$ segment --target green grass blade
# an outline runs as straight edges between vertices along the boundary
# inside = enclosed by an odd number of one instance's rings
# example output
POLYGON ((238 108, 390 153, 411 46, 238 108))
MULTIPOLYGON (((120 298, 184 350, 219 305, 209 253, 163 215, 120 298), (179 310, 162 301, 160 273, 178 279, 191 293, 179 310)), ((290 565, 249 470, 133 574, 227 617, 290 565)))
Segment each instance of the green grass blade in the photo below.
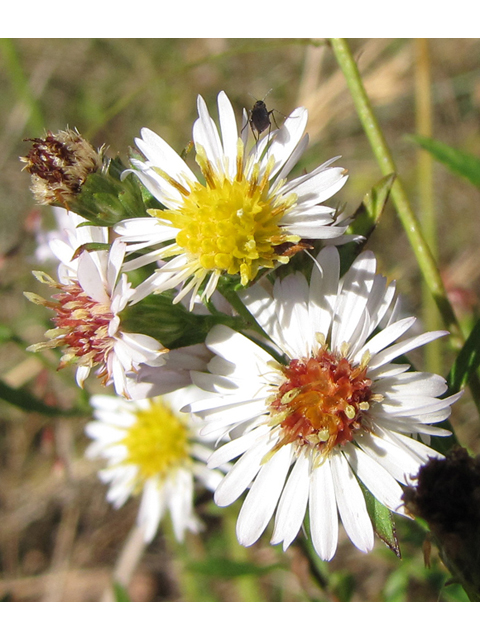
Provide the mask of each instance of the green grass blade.
POLYGON ((29 109, 29 129, 39 132, 45 129, 45 120, 39 102, 32 93, 28 78, 25 74, 22 65, 15 43, 11 38, 0 38, 0 54, 4 61, 13 88, 18 98, 24 101, 29 109))
POLYGON ((465 387, 471 380, 472 375, 475 373, 480 365, 480 319, 475 325, 461 350, 458 355, 451 369, 447 379, 451 392, 456 393, 465 387))
POLYGON ((207 561, 196 561, 188 562, 186 566, 188 570, 205 576, 221 578, 235 578, 248 575, 253 576, 260 576, 265 575, 274 570, 283 568, 278 564, 272 564, 265 566, 259 566, 251 562, 239 561, 229 559, 230 558, 211 558, 207 561))
POLYGON ((376 227, 385 208, 395 178, 395 174, 390 174, 385 176, 367 192, 362 202, 354 214, 352 222, 347 232, 348 236, 351 234, 363 236, 365 239, 359 242, 351 242, 340 247, 339 249, 342 261, 342 273, 345 273, 352 264, 355 259, 363 249, 368 239, 376 227))
POLYGON ((480 158, 468 153, 454 148, 440 141, 421 136, 415 135, 409 137, 413 140, 420 146, 432 154, 435 159, 443 164, 453 173, 462 177, 480 189, 480 158))
POLYGON ((28 392, 22 389, 16 389, 0 380, 0 399, 1 399, 25 411, 32 412, 36 412, 44 415, 53 416, 75 416, 88 415, 88 413, 78 408, 68 410, 64 410, 54 406, 49 406, 36 398, 28 392))

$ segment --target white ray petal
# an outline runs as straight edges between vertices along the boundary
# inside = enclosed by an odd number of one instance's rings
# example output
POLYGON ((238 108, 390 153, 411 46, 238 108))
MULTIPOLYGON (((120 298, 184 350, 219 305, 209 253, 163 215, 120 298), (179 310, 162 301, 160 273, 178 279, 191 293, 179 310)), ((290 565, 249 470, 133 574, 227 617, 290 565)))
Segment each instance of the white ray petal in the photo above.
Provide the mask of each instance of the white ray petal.
POLYGON ((373 434, 364 433, 361 437, 356 438, 357 444, 371 457, 383 467, 397 480, 403 484, 407 484, 417 472, 422 460, 406 448, 383 437, 373 434))
POLYGON ((277 544, 283 541, 283 548, 284 552, 288 548, 295 538, 302 525, 304 519, 308 501, 310 480, 309 468, 310 464, 309 458, 302 453, 295 462, 280 499, 277 510, 273 535, 271 539, 271 544, 277 544))
POLYGON ((191 182, 196 182, 196 177, 181 157, 162 138, 148 128, 141 128, 141 138, 136 140, 137 146, 153 165, 157 167, 186 187, 188 184, 187 180, 191 182))
POLYGON ((231 180, 234 178, 236 170, 236 162, 238 134, 235 116, 233 108, 225 92, 221 91, 218 95, 217 101, 218 105, 219 119, 222 138, 225 161, 226 166, 225 171, 231 180))
POLYGON ((361 361, 363 355, 367 350, 373 356, 380 352, 395 341, 399 337, 408 331, 416 321, 416 317, 412 317, 408 318, 405 318, 389 326, 378 333, 371 339, 354 355, 357 362, 361 361))
POLYGON ((271 154, 275 159, 275 163, 271 175, 272 179, 279 172, 289 159, 294 152, 297 145, 299 145, 304 133, 308 118, 308 113, 305 108, 299 107, 292 112, 283 125, 276 133, 266 155, 261 163, 265 166, 271 154))
POLYGON ((102 278, 97 266, 89 252, 83 252, 79 258, 77 275, 79 283, 86 294, 96 301, 109 305, 110 303, 110 299, 105 288, 106 283, 102 278))
POLYGON ((289 275, 282 280, 276 279, 274 287, 274 295, 277 311, 278 324, 282 334, 282 341, 280 345, 288 356, 292 357, 306 356, 310 354, 315 336, 310 327, 308 309, 309 286, 304 276, 299 273, 289 275))
POLYGON ((217 128, 212 118, 210 117, 207 106, 203 98, 199 95, 197 99, 197 107, 199 115, 199 119, 194 123, 193 134, 195 145, 200 145, 204 148, 207 158, 219 170, 223 172, 223 150, 217 128))
POLYGON ((272 429, 266 425, 252 430, 246 434, 231 441, 223 445, 214 451, 209 458, 208 463, 208 468, 217 468, 243 454, 256 442, 264 437, 272 429))
POLYGON ((338 452, 331 455, 331 464, 333 481, 338 509, 342 523, 348 536, 354 545, 362 552, 368 552, 373 548, 374 540, 373 527, 366 506, 364 497, 359 485, 351 469, 342 453, 338 452))
POLYGON ((146 542, 151 542, 156 534, 165 509, 165 499, 164 492, 158 484, 157 478, 151 478, 145 483, 141 501, 137 518, 138 525, 144 529, 144 538, 146 542))
POLYGON ((261 462, 263 458, 273 446, 266 434, 256 442, 235 464, 232 469, 228 472, 219 485, 214 496, 214 500, 218 506, 226 506, 232 503, 243 493, 260 470, 261 466, 261 462))
POLYGON ((310 286, 309 301, 309 309, 310 321, 312 328, 315 333, 321 333, 327 339, 334 313, 339 284, 340 263, 338 251, 335 247, 325 247, 318 255, 312 271, 310 286))
POLYGON ((294 184, 294 181, 287 183, 283 193, 287 193, 294 192, 297 196, 297 201, 299 205, 315 204, 327 200, 341 189, 345 183, 348 177, 345 173, 345 169, 338 167, 330 167, 319 173, 307 175, 300 184, 294 184))
POLYGON ((403 512, 401 508, 403 490, 397 482, 385 469, 369 456, 361 449, 352 445, 351 443, 347 443, 344 447, 344 454, 353 470, 355 474, 375 497, 380 502, 392 511, 403 512))
POLYGON ((341 287, 341 291, 338 297, 332 327, 331 348, 339 351, 343 343, 350 343, 353 337, 359 330, 359 325, 363 326, 365 322, 365 317, 364 313, 374 281, 376 265, 376 260, 372 252, 365 250, 355 261, 344 277, 341 287))
POLYGON ((384 395, 393 396, 397 394, 401 395, 406 393, 408 395, 422 395, 432 397, 437 397, 443 394, 447 390, 448 386, 444 378, 436 374, 425 372, 408 372, 399 374, 391 377, 385 377, 376 381, 374 386, 375 392, 384 395))
POLYGON ((309 503, 310 525, 310 532, 315 550, 321 559, 328 561, 332 559, 336 551, 338 539, 338 522, 337 507, 334 484, 331 468, 330 460, 326 459, 321 465, 314 467, 311 474, 309 503))
POLYGON ((375 371, 375 369, 408 352, 443 336, 448 335, 448 331, 431 331, 415 337, 407 339, 392 346, 375 355, 371 360, 369 364, 369 370, 375 371))
POLYGON ((242 506, 237 522, 236 530, 238 541, 245 546, 249 546, 258 540, 272 517, 280 496, 291 461, 292 451, 291 444, 282 447, 262 466, 258 475, 254 481, 242 506))
POLYGON ((173 478, 169 478, 169 505, 175 537, 179 542, 183 541, 185 531, 189 526, 192 519, 193 511, 193 496, 194 492, 193 477, 191 472, 184 469, 179 469, 173 478))

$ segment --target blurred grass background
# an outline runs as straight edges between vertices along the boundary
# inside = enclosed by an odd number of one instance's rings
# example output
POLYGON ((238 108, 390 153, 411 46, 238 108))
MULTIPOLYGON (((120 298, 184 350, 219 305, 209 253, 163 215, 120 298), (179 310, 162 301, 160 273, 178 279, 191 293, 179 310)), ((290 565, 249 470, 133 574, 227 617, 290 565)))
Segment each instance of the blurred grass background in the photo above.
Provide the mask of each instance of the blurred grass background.
MULTIPOLYGON (((29 178, 18 159, 30 149, 25 139, 73 126, 97 147, 106 144, 110 155, 120 154, 125 161, 142 125, 154 130, 179 152, 190 142, 198 93, 202 94, 216 119, 216 94, 225 89, 238 114, 268 93, 267 106, 287 115, 299 104, 308 107, 310 145, 298 170, 309 169, 338 154, 351 177, 335 200, 353 214, 368 189, 381 177, 333 54, 324 41, 256 39, 0 39, 0 236, 1 336, 0 379, 16 389, 27 389, 47 404, 68 409, 80 402, 72 371, 56 372, 57 355, 48 352, 43 358, 25 353, 25 346, 42 339, 49 315, 23 298, 23 290, 39 291, 30 271, 39 267, 34 258, 36 229, 49 212, 35 205, 29 190, 29 178)), ((52 417, 22 410, 0 400, 0 599, 19 601, 96 601, 106 597, 112 574, 135 518, 138 505, 134 499, 117 512, 105 502, 105 488, 96 478, 96 466, 83 458, 85 417, 52 417)), ((253 547, 245 550, 236 543, 234 531, 237 506, 222 511, 201 495, 199 509, 208 527, 203 537, 188 536, 185 546, 175 544, 168 523, 142 556, 128 590, 129 599, 142 601, 209 600, 332 601, 451 601, 466 599, 460 587, 444 585, 448 575, 433 549, 430 569, 424 568, 424 532, 419 524, 396 519, 403 560, 399 560, 379 540, 369 556, 359 553, 343 536, 334 561, 311 566, 300 541, 285 552, 268 544, 268 533, 253 547)), ((419 127, 419 92, 428 85, 431 92, 431 129, 434 138, 479 156, 480 152, 480 39, 433 39, 426 41, 429 79, 419 80, 419 45, 412 39, 371 39, 350 41, 370 97, 415 209, 419 212, 419 150, 408 137, 419 127)), ((434 163, 432 183, 439 261, 451 299, 462 322, 469 327, 478 316, 480 262, 478 254, 480 195, 476 188, 434 163)), ((377 253, 380 271, 398 280, 407 312, 422 315, 422 287, 416 260, 390 203, 368 245, 377 253)), ((475 408, 467 396, 454 409, 452 420, 462 444, 479 455, 480 441, 475 408)), ((443 352, 438 372, 446 376, 452 356, 443 352)), ((94 381, 87 390, 100 391, 94 381)))

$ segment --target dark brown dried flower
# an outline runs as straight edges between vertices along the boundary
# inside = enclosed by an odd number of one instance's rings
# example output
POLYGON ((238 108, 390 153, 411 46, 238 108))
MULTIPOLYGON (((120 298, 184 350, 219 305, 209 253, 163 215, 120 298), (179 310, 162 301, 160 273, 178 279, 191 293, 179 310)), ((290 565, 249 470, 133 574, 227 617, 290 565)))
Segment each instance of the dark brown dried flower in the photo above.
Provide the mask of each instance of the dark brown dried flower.
POLYGON ((416 486, 405 487, 403 498, 407 511, 426 520, 437 544, 443 561, 456 580, 462 583, 471 600, 480 600, 480 458, 471 458, 464 448, 456 448, 443 459, 432 459, 419 469, 416 486))
POLYGON ((32 175, 32 184, 31 189, 37 202, 41 204, 59 204, 66 206, 80 191, 82 186, 89 174, 99 171, 102 165, 102 149, 98 152, 76 131, 69 129, 54 134, 48 132, 45 138, 34 138, 26 139, 34 143, 26 157, 20 157, 21 161, 26 163, 25 169, 32 175))

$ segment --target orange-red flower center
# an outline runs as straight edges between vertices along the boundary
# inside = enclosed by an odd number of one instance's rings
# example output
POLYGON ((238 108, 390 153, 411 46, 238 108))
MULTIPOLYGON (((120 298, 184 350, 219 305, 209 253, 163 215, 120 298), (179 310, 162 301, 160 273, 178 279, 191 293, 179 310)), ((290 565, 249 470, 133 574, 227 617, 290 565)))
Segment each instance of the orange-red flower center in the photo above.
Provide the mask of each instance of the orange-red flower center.
POLYGON ((351 441, 356 433, 366 425, 362 423, 364 412, 368 410, 372 396, 371 381, 366 375, 367 364, 352 365, 347 358, 330 352, 323 346, 314 357, 292 360, 282 371, 286 380, 281 386, 270 407, 273 421, 281 426, 281 436, 275 448, 291 443, 314 448, 321 454, 326 454, 336 446, 351 441))
POLYGON ((82 365, 93 366, 100 364, 104 364, 110 351, 113 347, 114 341, 109 334, 109 325, 114 316, 109 306, 96 301, 86 294, 78 282, 67 285, 58 285, 60 292, 52 297, 58 302, 45 304, 56 311, 56 315, 53 320, 56 327, 51 333, 54 337, 52 346, 60 346, 65 354, 61 361, 60 367, 73 360, 82 365))

